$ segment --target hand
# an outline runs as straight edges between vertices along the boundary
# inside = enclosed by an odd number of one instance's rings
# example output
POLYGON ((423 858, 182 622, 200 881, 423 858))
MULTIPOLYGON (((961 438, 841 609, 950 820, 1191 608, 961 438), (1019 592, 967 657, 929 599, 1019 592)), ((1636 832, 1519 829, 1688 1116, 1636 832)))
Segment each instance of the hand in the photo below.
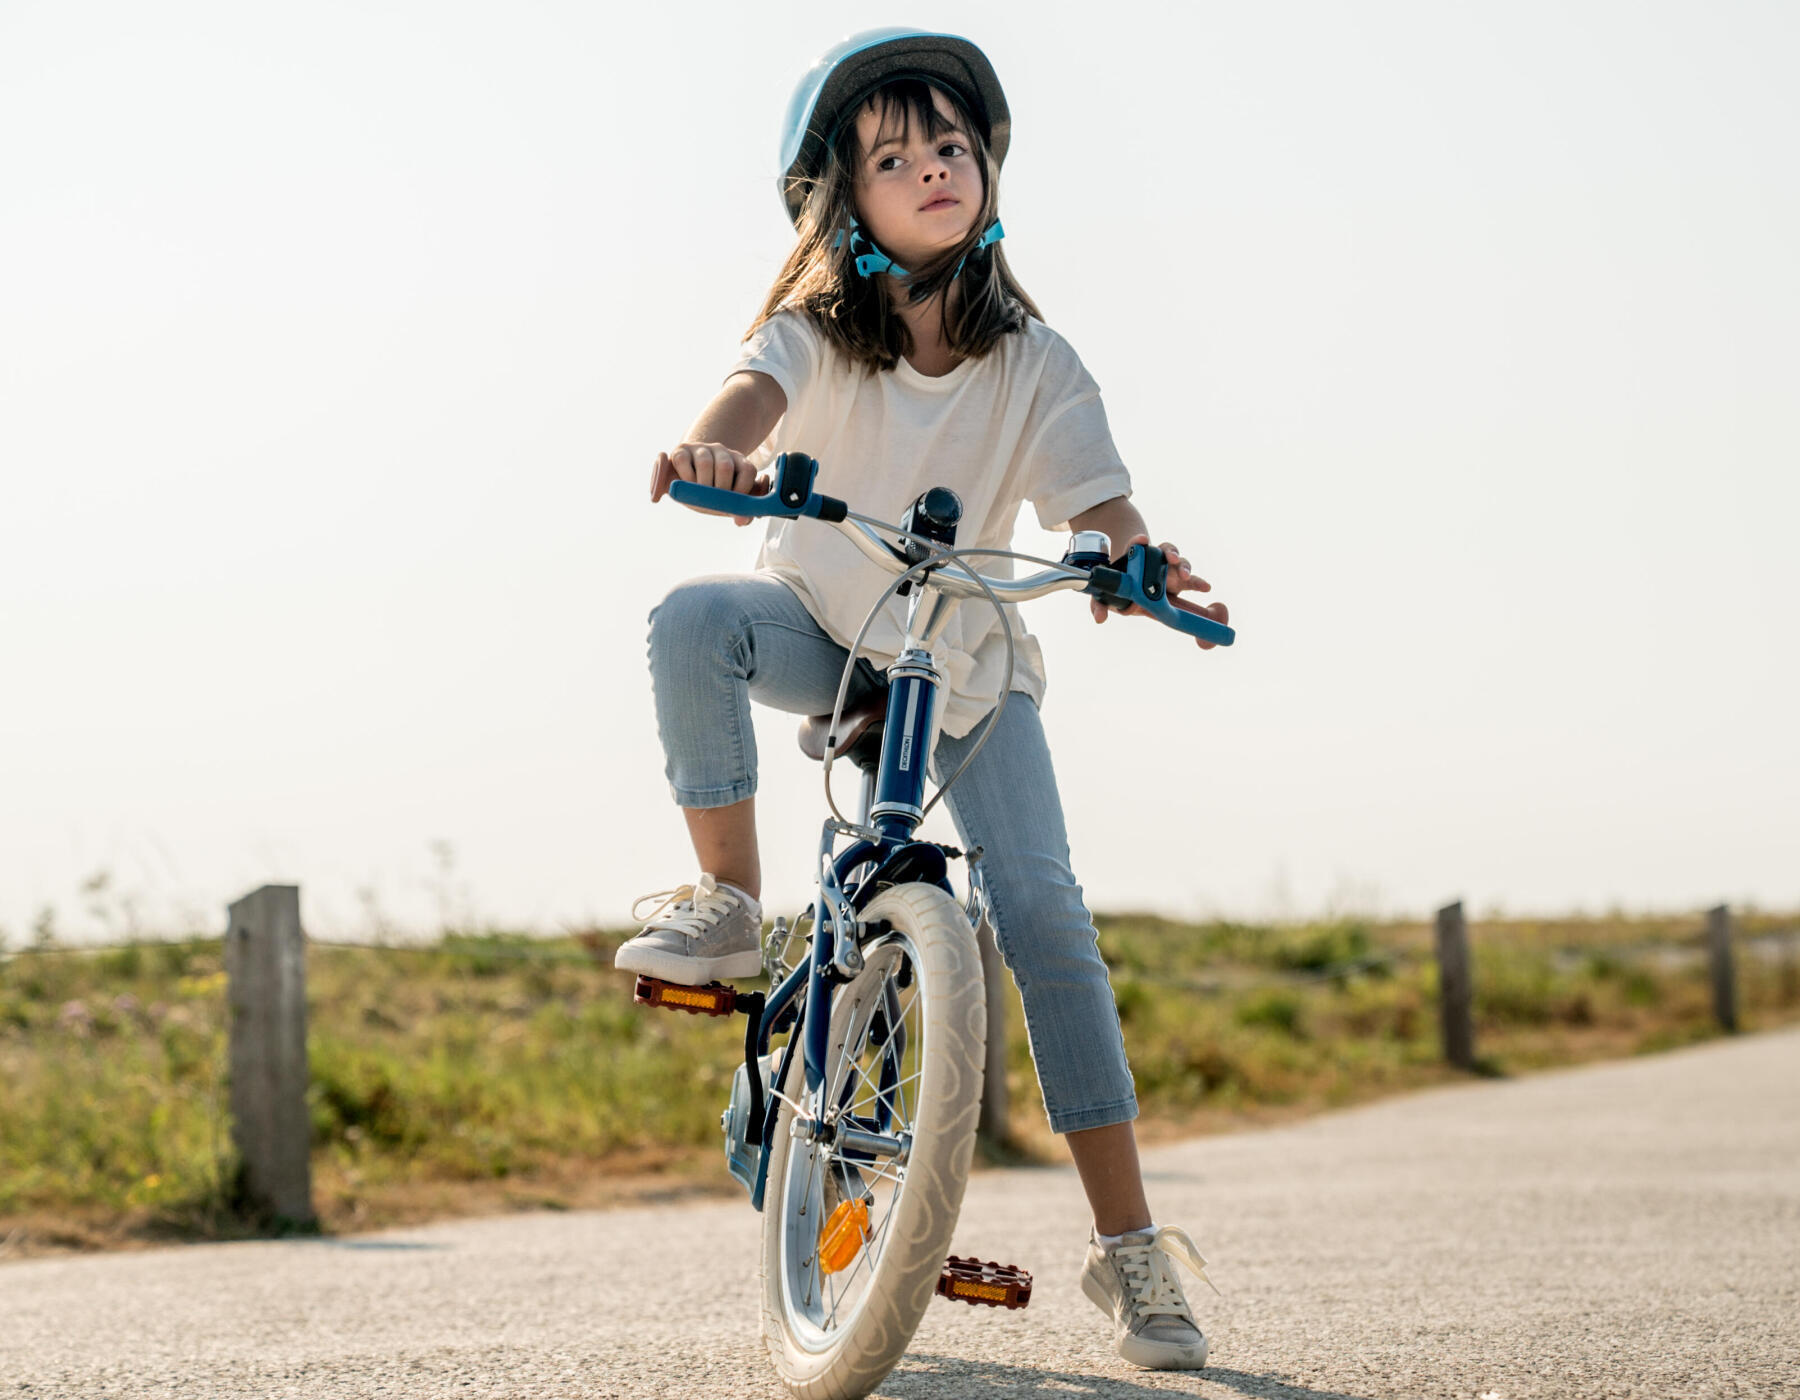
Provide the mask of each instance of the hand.
MULTIPOLYGON (((1210 584, 1193 573, 1189 563, 1172 543, 1165 542, 1158 546, 1164 555, 1168 566, 1165 584, 1165 598, 1172 606, 1184 611, 1208 617, 1220 623, 1229 622, 1228 608, 1221 602, 1203 606, 1195 606, 1181 601, 1177 595, 1184 590, 1210 591, 1210 584)), ((1090 607, 1097 623, 1104 623, 1111 610, 1099 598, 1090 599, 1090 607)), ((1127 552, 1132 545, 1150 543, 1147 534, 1137 534, 1126 543, 1127 552)), ((1134 604, 1119 610, 1129 614, 1143 614, 1145 610, 1134 604)), ((1197 638, 1196 645, 1202 649, 1211 649, 1217 644, 1197 638)))
MULTIPOLYGON (((653 468, 650 499, 655 503, 668 493, 669 485, 677 478, 699 484, 756 496, 767 494, 773 487, 767 475, 759 475, 744 455, 718 443, 683 443, 670 453, 659 453, 653 468)), ((732 516, 738 526, 749 524, 752 516, 732 516)), ((718 511, 696 506, 688 508, 707 514, 723 514, 718 511)))

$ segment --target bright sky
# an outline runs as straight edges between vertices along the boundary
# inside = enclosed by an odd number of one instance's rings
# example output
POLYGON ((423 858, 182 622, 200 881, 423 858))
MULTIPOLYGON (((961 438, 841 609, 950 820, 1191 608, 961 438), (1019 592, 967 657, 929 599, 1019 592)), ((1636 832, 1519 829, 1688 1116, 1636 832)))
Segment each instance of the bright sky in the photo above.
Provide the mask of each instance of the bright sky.
MULTIPOLYGON (((644 615, 683 576, 749 566, 754 534, 647 499, 648 462, 679 439, 727 366, 791 239, 774 190, 778 119, 798 74, 846 31, 903 22, 964 33, 991 54, 1015 113, 1002 202, 1013 268, 1098 379, 1151 528, 1197 558, 1242 629, 1237 649, 1207 654, 1147 621, 1095 627, 1070 595, 1030 605, 1051 664, 1046 712, 1080 877, 1094 907, 1254 915, 1421 911, 1460 895, 1477 911, 1800 905, 1799 475, 1800 11, 1781 3, 997 5, 487 4, 10 4, 0 14, 0 923, 18 944, 48 904, 63 935, 223 926, 224 904, 264 881, 298 882, 314 934, 626 921, 631 897, 692 878, 692 857, 663 779, 645 666, 644 615)), ((786 715, 762 714, 762 835, 773 907, 802 902, 823 802, 786 715)), ((1061 552, 1026 516, 1020 547, 1061 552)))

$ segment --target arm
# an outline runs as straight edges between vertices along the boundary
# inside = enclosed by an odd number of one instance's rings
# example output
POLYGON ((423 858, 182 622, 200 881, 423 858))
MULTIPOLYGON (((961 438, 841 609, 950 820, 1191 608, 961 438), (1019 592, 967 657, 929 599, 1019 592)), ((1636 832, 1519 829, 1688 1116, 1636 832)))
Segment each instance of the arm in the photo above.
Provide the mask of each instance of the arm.
MULTIPOLYGON (((1116 496, 1071 518, 1069 525, 1072 531, 1101 531, 1108 535, 1116 558, 1123 556, 1132 543, 1149 543, 1148 527, 1141 514, 1126 496, 1116 496)), ((1167 600, 1172 606, 1211 617, 1220 622, 1228 622, 1229 616, 1227 606, 1221 602, 1199 607, 1185 603, 1176 596, 1183 590, 1210 591, 1210 584, 1193 573, 1189 562, 1172 543, 1164 542, 1159 547, 1166 556, 1169 570, 1166 583, 1167 600)), ((1090 606, 1097 623, 1104 623, 1110 610, 1097 599, 1093 599, 1090 606)), ((1213 643, 1196 640, 1201 649, 1211 649, 1213 643)), ((1141 613, 1142 609, 1132 606, 1128 612, 1141 613)))
POLYGON ((1115 559, 1124 554, 1128 545, 1121 543, 1139 536, 1148 539, 1148 527, 1141 514, 1126 496, 1113 497, 1071 518, 1068 526, 1072 532, 1095 531, 1106 533, 1111 541, 1115 559))
MULTIPOLYGON (((773 377, 756 371, 734 373, 699 415, 683 441, 671 452, 659 453, 652 472, 651 501, 656 503, 666 494, 670 483, 677 478, 750 494, 764 494, 769 488, 768 478, 757 475, 746 455, 763 442, 787 409, 786 395, 773 377)), ((735 517, 739 525, 747 523, 749 517, 735 517)))

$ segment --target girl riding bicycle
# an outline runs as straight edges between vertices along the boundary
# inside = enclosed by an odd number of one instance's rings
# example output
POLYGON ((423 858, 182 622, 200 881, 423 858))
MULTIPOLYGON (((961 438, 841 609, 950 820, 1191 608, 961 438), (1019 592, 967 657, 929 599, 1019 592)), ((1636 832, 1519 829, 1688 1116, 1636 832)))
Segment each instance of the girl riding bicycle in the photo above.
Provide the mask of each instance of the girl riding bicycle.
MULTIPOLYGON (((1092 378, 1009 272, 1001 245, 997 179, 1011 137, 1007 102, 988 59, 966 39, 912 30, 876 30, 844 40, 805 75, 790 104, 779 189, 799 237, 727 378, 680 445, 656 458, 650 499, 661 500, 676 479, 757 495, 770 489, 762 470, 779 451, 803 449, 819 460, 819 487, 882 519, 896 519, 929 486, 949 486, 964 503, 958 545, 1006 549, 1020 504, 1030 501, 1045 529, 1105 532, 1117 550, 1149 539, 1092 378)), ((1119 1354, 1141 1367, 1201 1367, 1207 1351, 1172 1264, 1201 1262, 1185 1232, 1152 1222, 1131 1129, 1138 1107, 1097 933, 1070 865, 1062 808, 1038 708, 1045 687, 1041 650, 1008 607, 1016 648, 1011 700, 987 742, 945 798, 964 844, 983 847, 987 894, 1000 952, 1018 985, 1051 1130, 1066 1137, 1094 1216, 1082 1288, 1113 1320, 1119 1354)), ((762 972, 760 878, 754 812, 756 754, 749 699, 806 716, 830 712, 852 639, 890 580, 842 537, 809 521, 772 521, 753 573, 699 577, 677 587, 651 612, 649 648, 657 717, 673 798, 682 808, 701 868, 616 955, 617 967, 686 985, 762 972)), ((1004 629, 992 608, 964 608, 940 640, 948 682, 930 773, 941 783, 983 739, 1008 669, 1004 629)), ((868 630, 849 705, 879 692, 879 670, 900 650, 905 617, 897 598, 868 630)), ((1167 595, 1209 588, 1167 542, 1167 595)), ((1225 621, 1224 605, 1186 608, 1225 621)))

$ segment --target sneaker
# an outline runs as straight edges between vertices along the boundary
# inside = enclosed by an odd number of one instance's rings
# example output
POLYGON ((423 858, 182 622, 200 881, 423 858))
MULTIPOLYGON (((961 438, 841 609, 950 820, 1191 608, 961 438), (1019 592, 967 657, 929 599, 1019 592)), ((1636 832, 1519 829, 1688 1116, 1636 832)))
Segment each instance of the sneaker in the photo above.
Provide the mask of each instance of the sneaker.
POLYGON ((1218 1292, 1205 1272, 1205 1263, 1190 1237, 1178 1227, 1168 1226, 1124 1234, 1116 1245, 1107 1248, 1091 1237, 1081 1279, 1083 1293, 1114 1321, 1116 1349, 1125 1360, 1146 1369, 1199 1369, 1206 1363, 1207 1341, 1195 1322, 1174 1269, 1178 1261, 1218 1292))
POLYGON ((641 918, 638 909, 645 901, 661 899, 641 933, 619 947, 614 967, 683 985, 698 985, 721 978, 751 978, 762 974, 760 905, 735 888, 717 884, 712 874, 702 874, 697 883, 644 896, 634 903, 633 918, 641 918))

